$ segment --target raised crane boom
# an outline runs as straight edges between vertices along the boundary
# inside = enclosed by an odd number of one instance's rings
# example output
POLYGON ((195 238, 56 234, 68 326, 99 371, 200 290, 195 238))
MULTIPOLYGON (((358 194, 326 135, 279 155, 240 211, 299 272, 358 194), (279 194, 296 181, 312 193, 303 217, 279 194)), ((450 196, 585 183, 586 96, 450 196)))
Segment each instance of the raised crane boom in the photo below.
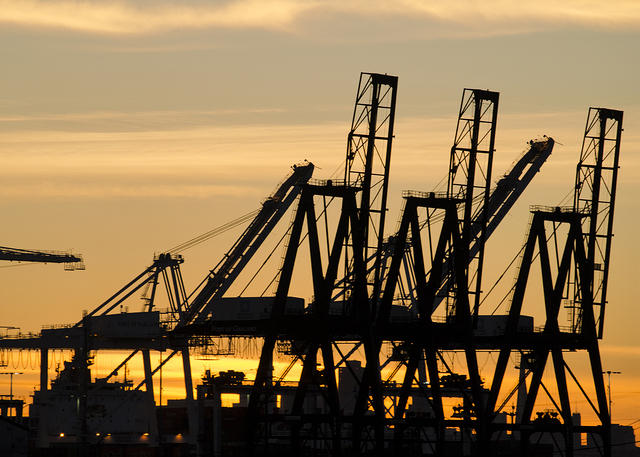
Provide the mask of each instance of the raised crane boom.
POLYGON ((295 165, 292 172, 264 202, 262 207, 256 216, 241 236, 224 256, 220 262, 208 275, 196 290, 191 294, 196 296, 184 310, 177 326, 183 326, 193 322, 206 320, 211 311, 211 304, 223 295, 296 198, 300 194, 302 187, 310 178, 313 172, 314 165, 307 162, 303 164, 295 165))
MULTIPOLYGON (((548 136, 541 140, 530 140, 529 147, 508 172, 498 181, 489 198, 488 206, 487 237, 494 232, 498 225, 504 218, 536 174, 538 173, 543 165, 551 154, 554 144, 554 140, 548 136)), ((480 207, 475 213, 474 222, 483 211, 480 207)), ((473 246, 471 250, 478 249, 473 246)))
POLYGON ((21 249, 0 246, 0 260, 10 261, 25 262, 56 263, 61 263, 65 264, 65 269, 69 270, 78 269, 84 269, 82 257, 70 253, 54 251, 44 251, 21 249))
MULTIPOLYGON (((548 136, 541 140, 531 140, 527 150, 504 176, 500 179, 492 190, 488 200, 488 206, 486 212, 483 204, 476 208, 471 219, 470 229, 472 242, 469 247, 469 260, 473 259, 480 249, 477 240, 482 225, 477 220, 486 213, 486 240, 490 237, 523 192, 541 168, 551 154, 554 144, 554 140, 548 136)), ((444 268, 441 286, 434 300, 434 308, 438 306, 445 297, 447 288, 452 280, 451 270, 444 268)), ((413 304, 415 300, 415 284, 409 284, 408 290, 410 295, 409 299, 413 304)), ((410 257, 404 255, 404 262, 411 262, 410 257)), ((475 314, 479 311, 474 309, 475 314)))

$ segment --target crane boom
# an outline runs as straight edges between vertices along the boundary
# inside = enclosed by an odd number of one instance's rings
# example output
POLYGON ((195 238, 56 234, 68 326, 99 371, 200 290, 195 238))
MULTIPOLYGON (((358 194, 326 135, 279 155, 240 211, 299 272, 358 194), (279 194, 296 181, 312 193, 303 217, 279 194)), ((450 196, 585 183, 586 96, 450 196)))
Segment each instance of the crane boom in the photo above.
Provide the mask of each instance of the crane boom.
MULTIPOLYGON (((541 140, 533 140, 529 141, 529 147, 513 165, 511 169, 500 179, 492 189, 489 199, 487 216, 486 237, 489 238, 510 210, 541 168, 551 154, 554 144, 554 140, 548 136, 541 140)), ((472 240, 469 249, 469 260, 478 254, 477 234, 481 227, 477 222, 483 212, 483 205, 479 205, 474 210, 471 224, 472 240)), ((433 305, 438 306, 444 297, 444 293, 450 280, 450 272, 445 268, 441 287, 433 305)), ((403 297, 403 301, 415 302, 415 287, 411 278, 407 275, 407 291, 403 297)), ((338 292, 333 296, 333 300, 338 300, 343 294, 345 288, 339 287, 344 283, 343 279, 336 284, 338 292)), ((403 261, 406 269, 412 262, 411 257, 407 247, 403 261)), ((386 262, 383 262, 383 268, 382 277, 385 277, 386 262)), ((366 274, 370 274, 373 270, 369 267, 366 274)))
POLYGON ((82 258, 76 255, 67 252, 31 250, 5 247, 0 247, 0 260, 10 261, 25 262, 55 263, 72 264, 82 262, 82 258))
MULTIPOLYGON (((551 154, 554 145, 554 141, 551 137, 546 137, 542 140, 530 140, 528 149, 513 166, 511 170, 500 179, 493 190, 489 199, 489 219, 487 225, 487 231, 489 236, 494 231, 538 172, 551 154)), ((483 212, 480 208, 475 215, 477 216, 483 212)))
POLYGON ((211 311, 211 304, 224 294, 262 243, 272 230, 301 191, 302 187, 310 178, 313 172, 314 164, 308 163, 294 165, 293 170, 274 192, 265 200, 262 207, 256 216, 240 237, 223 257, 217 267, 212 270, 198 288, 191 295, 196 295, 191 303, 186 306, 179 321, 178 326, 183 326, 193 322, 205 320, 211 311))
MULTIPOLYGON (((486 240, 490 237, 523 192, 539 171, 552 152, 554 140, 548 136, 541 140, 531 140, 528 148, 525 152, 505 175, 500 179, 492 190, 488 202, 488 206, 486 214, 486 240)), ((481 225, 478 221, 485 211, 482 204, 474 210, 470 228, 472 241, 469 247, 469 260, 473 259, 480 249, 478 242, 478 235, 481 229, 481 225)), ((450 268, 444 268, 441 286, 434 300, 434 310, 446 296, 446 291, 452 279, 450 268)), ((408 294, 412 304, 415 300, 414 285, 409 283, 408 294)), ((410 258, 405 253, 404 262, 411 262, 410 258)))

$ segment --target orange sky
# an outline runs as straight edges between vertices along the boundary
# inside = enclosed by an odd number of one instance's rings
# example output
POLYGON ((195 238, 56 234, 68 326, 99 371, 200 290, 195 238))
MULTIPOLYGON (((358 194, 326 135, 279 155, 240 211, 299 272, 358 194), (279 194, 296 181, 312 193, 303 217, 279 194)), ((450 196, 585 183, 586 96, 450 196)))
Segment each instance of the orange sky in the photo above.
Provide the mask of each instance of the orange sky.
MULTIPOLYGON (((29 0, 24 2, 0 2, 3 101, 0 105, 0 209, 4 217, 1 245, 39 249, 72 249, 85 255, 87 271, 70 273, 55 265, 2 266, 0 323, 37 331, 41 325, 73 322, 146 267, 156 253, 257 208, 293 164, 305 158, 317 164, 316 177, 328 177, 342 165, 358 72, 377 71, 399 75, 398 110, 392 164, 389 229, 399 217, 402 189, 433 190, 445 175, 459 100, 463 87, 487 88, 501 92, 494 171, 496 178, 517 156, 529 139, 547 134, 558 140, 554 153, 488 246, 485 280, 491 285, 520 247, 528 221, 528 204, 557 204, 571 189, 588 106, 603 106, 625 110, 622 157, 603 355, 605 368, 624 372, 614 379, 614 419, 624 423, 638 419, 639 344, 636 328, 640 313, 634 303, 638 250, 635 234, 640 206, 635 196, 640 192, 640 99, 637 88, 640 9, 635 2, 547 1, 514 3, 457 1, 446 4, 426 1, 370 2, 225 1, 212 6, 199 1, 150 3, 143 1, 91 2, 29 0)), ((239 233, 230 233, 185 255, 184 274, 188 289, 195 286, 220 257, 239 233)), ((27 396, 38 378, 27 369, 14 380, 18 395, 27 396)), ((306 298, 311 294, 306 281, 299 281, 292 293, 306 298)), ((230 361, 215 361, 214 371, 236 366, 230 361)), ((194 364, 194 380, 207 365, 194 364)), ((0 392, 8 389, 8 376, 1 377, 0 392)))

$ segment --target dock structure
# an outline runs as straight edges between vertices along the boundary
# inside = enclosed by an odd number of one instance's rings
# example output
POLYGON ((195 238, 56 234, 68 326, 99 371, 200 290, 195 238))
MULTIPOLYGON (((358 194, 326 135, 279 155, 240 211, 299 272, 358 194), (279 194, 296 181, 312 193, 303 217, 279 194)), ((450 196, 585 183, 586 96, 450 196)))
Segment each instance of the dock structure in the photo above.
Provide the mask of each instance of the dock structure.
POLYGON ((390 232, 387 214, 398 78, 387 74, 362 73, 359 80, 342 179, 313 180, 314 164, 298 163, 256 211, 155 257, 153 263, 73 326, 44 329, 36 336, 15 335, 0 339, 2 349, 38 349, 41 355, 40 388, 33 400, 40 422, 35 448, 80 449, 87 454, 111 446, 151 449, 159 456, 171 448, 174 455, 478 455, 573 455, 590 447, 606 457, 612 456, 612 428, 599 347, 604 330, 623 112, 604 108, 590 108, 575 177, 572 207, 533 206, 513 288, 509 289, 506 310, 489 302, 483 269, 492 236, 552 153, 555 140, 546 136, 528 141, 525 150, 499 179, 492 178, 500 93, 479 89, 464 89, 458 114, 445 189, 431 192, 406 190, 397 228, 390 232), (181 273, 181 251, 230 228, 246 224, 243 233, 191 294, 186 292, 181 273), (252 380, 237 372, 206 373, 194 389, 190 358, 194 352, 233 356, 233 341, 257 340, 256 374, 252 380), (185 398, 162 405, 154 404, 154 377, 176 354, 182 358, 185 398), (128 351, 123 361, 106 378, 90 379, 92 353, 106 350, 128 351), (244 293, 277 251, 282 253, 275 275, 259 297, 244 293), (53 349, 73 349, 75 356, 52 382, 48 377, 48 352, 53 349), (142 357, 145 378, 137 384, 111 380, 134 357, 142 357), (48 409, 71 399, 78 404, 62 432, 48 409), (576 398, 586 399, 595 420, 585 426, 572 408, 576 398), (121 312, 125 302, 143 292, 144 306, 140 312, 121 312), (292 296, 292 284, 299 281, 311 284, 310 300, 292 296), (579 378, 571 365, 576 356, 583 356, 591 376, 579 378), (126 408, 127 433, 104 418, 120 418, 126 408), (536 303, 525 306, 525 290, 537 290, 536 303), (159 364, 152 363, 151 351, 169 352, 159 364), (545 321, 539 326, 527 312, 532 307, 545 321), (562 308, 570 309, 569 325, 560 322, 562 308), (286 370, 275 372, 275 360, 287 360, 286 370), (223 406, 223 396, 238 398, 233 407, 223 406), (509 377, 506 369, 515 363, 519 374, 509 377), (541 285, 530 272, 539 265, 541 285), (106 411, 100 421, 92 413, 101 407, 106 411), (550 400, 554 407, 541 409, 542 402, 550 400), (158 305, 161 295, 169 306, 158 305))

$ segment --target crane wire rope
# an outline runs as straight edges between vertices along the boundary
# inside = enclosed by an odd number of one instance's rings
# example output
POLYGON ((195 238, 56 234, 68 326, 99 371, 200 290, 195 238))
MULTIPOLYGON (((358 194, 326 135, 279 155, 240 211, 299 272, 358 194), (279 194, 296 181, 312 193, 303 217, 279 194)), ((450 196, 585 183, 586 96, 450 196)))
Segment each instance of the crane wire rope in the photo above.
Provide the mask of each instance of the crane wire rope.
MULTIPOLYGON (((165 252, 172 253, 180 253, 205 242, 211 239, 250 221, 254 219, 262 209, 257 209, 240 217, 193 238, 170 249, 165 252)), ((265 265, 270 259, 287 235, 288 230, 279 241, 265 260, 240 293, 241 296, 257 276, 265 265)), ((210 275, 202 281, 191 294, 188 295, 187 299, 191 298, 202 286, 210 276, 210 275)), ((332 172, 331 177, 337 174, 343 165, 339 164, 337 168, 332 172)), ((275 280, 279 276, 279 271, 270 282, 268 288, 275 280)), ((306 238, 306 234, 302 241, 306 238)), ((216 267, 211 272, 215 271, 216 267)), ((265 293, 264 291, 261 296, 265 293)), ((325 213, 324 212, 319 217, 325 213)))
MULTIPOLYGON (((242 296, 246 290, 252 283, 272 256, 282 243, 289 233, 288 229, 283 235, 260 266, 254 274, 247 283, 238 296, 242 296)), ((270 284, 274 281, 272 280, 270 284)))
MULTIPOLYGON (((252 220, 261 210, 257 209, 208 231, 189 240, 175 246, 164 252, 173 253, 180 253, 199 245, 209 240, 252 220)), ((289 232, 287 230, 255 273, 239 294, 242 295, 254 280, 286 237, 289 232)), ((340 163, 329 177, 333 178, 340 170, 344 170, 344 164, 340 163)), ((265 290, 260 294, 263 296, 279 275, 279 271, 269 283, 265 290)), ((333 200, 333 196, 321 213, 316 219, 316 223, 326 212, 326 209, 333 200)), ((307 232, 298 244, 301 245, 309 234, 307 232)), ((206 280, 206 278, 196 289, 199 289, 206 280)), ((193 295, 194 291, 189 295, 188 299, 193 295)))
MULTIPOLYGON (((485 295, 480 303, 480 307, 484 303, 487 298, 492 292, 508 271, 513 265, 516 260, 520 257, 526 246, 526 244, 521 247, 518 253, 517 253, 491 288, 485 295)), ((494 315, 498 309, 515 289, 516 283, 514 280, 514 283, 501 300, 496 306, 490 315, 494 315)), ((554 229, 551 233, 546 239, 547 243, 553 237, 555 236, 557 231, 559 227, 554 224, 554 229)), ((540 254, 539 250, 532 258, 532 262, 536 260, 540 254)))
MULTIPOLYGON (((509 269, 513 266, 514 262, 520 257, 525 248, 526 244, 524 244, 516 255, 511 261, 500 276, 495 282, 491 288, 484 296, 480 304, 481 307, 482 305, 498 284, 504 277, 509 269)), ((515 282, 509 290, 494 309, 490 315, 494 315, 498 309, 504 302, 513 291, 515 288, 515 282)), ((569 197, 575 192, 574 189, 570 189, 564 197, 559 202, 558 206, 561 206, 568 201, 569 197)), ((555 236, 557 231, 559 227, 554 224, 554 229, 551 234, 546 238, 547 243, 551 238, 555 236)), ((538 251, 532 259, 532 261, 536 260, 539 255, 538 251)))
POLYGON ((237 227, 253 219, 260 211, 260 209, 256 209, 246 214, 208 231, 189 240, 175 246, 164 252, 173 253, 180 253, 205 242, 211 239, 237 227))

